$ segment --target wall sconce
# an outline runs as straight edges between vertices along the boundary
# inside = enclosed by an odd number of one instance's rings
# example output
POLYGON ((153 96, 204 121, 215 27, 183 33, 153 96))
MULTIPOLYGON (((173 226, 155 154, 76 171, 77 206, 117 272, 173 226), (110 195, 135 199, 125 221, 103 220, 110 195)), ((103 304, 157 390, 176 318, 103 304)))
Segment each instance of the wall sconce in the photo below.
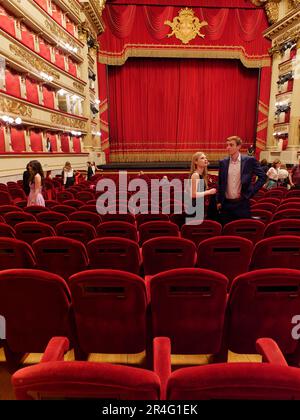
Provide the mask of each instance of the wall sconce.
POLYGON ((19 117, 15 118, 15 119, 12 117, 5 115, 4 114, 1 118, 2 121, 7 125, 21 125, 22 123, 22 119, 19 117))

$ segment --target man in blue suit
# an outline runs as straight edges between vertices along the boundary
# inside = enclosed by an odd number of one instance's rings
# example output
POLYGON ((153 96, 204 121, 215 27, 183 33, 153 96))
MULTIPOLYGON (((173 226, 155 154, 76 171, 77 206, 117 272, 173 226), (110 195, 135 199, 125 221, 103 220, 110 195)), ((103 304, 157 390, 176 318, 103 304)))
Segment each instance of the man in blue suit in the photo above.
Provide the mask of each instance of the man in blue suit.
POLYGON ((264 184, 266 180, 266 176, 260 165, 255 158, 240 154, 240 149, 243 141, 237 136, 232 136, 226 139, 226 147, 229 155, 230 156, 220 161, 219 166, 218 208, 221 213, 221 221, 224 224, 237 219, 250 218, 250 205, 249 200, 264 184), (253 176, 258 176, 256 181, 253 185, 252 180, 253 176))

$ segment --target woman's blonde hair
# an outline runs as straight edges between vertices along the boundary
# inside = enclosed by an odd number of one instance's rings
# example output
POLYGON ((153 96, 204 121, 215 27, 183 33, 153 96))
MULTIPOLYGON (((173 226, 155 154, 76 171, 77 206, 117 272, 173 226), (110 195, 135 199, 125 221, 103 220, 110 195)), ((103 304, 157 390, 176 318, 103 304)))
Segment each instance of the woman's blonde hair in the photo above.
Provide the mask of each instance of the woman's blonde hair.
MULTIPOLYGON (((196 170, 197 166, 197 162, 200 157, 204 156, 206 155, 202 152, 196 152, 192 157, 189 177, 191 178, 191 177, 196 170)), ((202 177, 204 180, 206 187, 208 186, 208 172, 207 167, 204 167, 202 177)))
POLYGON ((272 164, 272 165, 275 169, 276 164, 281 163, 281 162, 278 158, 274 160, 272 164))
POLYGON ((71 164, 68 160, 65 164, 64 168, 68 170, 72 169, 71 168, 71 164))

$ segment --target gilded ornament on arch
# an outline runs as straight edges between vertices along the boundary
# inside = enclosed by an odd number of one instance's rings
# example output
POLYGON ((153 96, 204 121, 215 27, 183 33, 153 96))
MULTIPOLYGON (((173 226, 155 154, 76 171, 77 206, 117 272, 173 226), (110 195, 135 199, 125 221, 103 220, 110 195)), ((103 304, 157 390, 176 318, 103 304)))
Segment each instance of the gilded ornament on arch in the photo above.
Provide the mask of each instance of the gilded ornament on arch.
POLYGON ((20 115, 24 117, 31 117, 32 115, 32 109, 28 106, 18 101, 3 97, 0 97, 0 108, 2 112, 12 113, 20 115))
POLYGON ((77 82, 73 82, 73 87, 77 90, 78 90, 83 93, 84 91, 84 86, 77 82))
POLYGON ((166 36, 170 37, 174 35, 176 38, 182 41, 182 43, 186 44, 197 36, 197 35, 203 38, 206 36, 199 31, 204 26, 209 24, 205 21, 200 22, 199 18, 195 16, 194 11, 186 7, 186 8, 179 10, 178 16, 174 17, 173 21, 165 20, 164 24, 171 26, 172 32, 166 36))
POLYGON ((51 121, 52 123, 66 126, 77 129, 85 130, 86 126, 86 125, 85 121, 79 120, 72 118, 66 117, 62 115, 58 114, 51 114, 51 121))
MULTIPOLYGON (((45 27, 55 36, 60 40, 61 40, 71 45, 71 47, 75 47, 75 46, 71 37, 66 34, 64 30, 60 29, 55 23, 49 22, 46 18, 45 23, 45 27)), ((77 54, 81 55, 81 49, 77 47, 77 54)))
POLYGON ((53 71, 51 67, 46 64, 43 60, 36 57, 30 53, 23 49, 13 44, 10 44, 9 47, 11 51, 12 52, 18 57, 20 58, 35 69, 40 72, 44 72, 51 76, 55 79, 60 79, 60 75, 57 72, 53 71))

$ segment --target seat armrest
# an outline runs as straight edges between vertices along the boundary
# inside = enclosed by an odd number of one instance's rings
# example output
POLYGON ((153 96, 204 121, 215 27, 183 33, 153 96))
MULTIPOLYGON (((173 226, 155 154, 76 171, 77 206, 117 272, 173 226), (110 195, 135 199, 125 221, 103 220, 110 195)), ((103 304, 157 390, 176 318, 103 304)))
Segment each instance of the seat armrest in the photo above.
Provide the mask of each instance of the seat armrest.
POLYGON ((49 342, 47 346, 43 356, 41 360, 41 363, 52 361, 63 361, 64 359, 64 355, 69 349, 69 342, 68 338, 64 337, 53 337, 49 342))
POLYGON ((256 341, 256 348, 259 354, 263 355, 263 362, 284 366, 288 366, 288 365, 279 347, 276 342, 272 339, 268 338, 261 338, 256 341))
POLYGON ((161 383, 161 399, 164 400, 166 399, 166 385, 169 377, 171 373, 171 345, 169 337, 156 337, 153 341, 154 368, 154 372, 159 376, 161 383))

